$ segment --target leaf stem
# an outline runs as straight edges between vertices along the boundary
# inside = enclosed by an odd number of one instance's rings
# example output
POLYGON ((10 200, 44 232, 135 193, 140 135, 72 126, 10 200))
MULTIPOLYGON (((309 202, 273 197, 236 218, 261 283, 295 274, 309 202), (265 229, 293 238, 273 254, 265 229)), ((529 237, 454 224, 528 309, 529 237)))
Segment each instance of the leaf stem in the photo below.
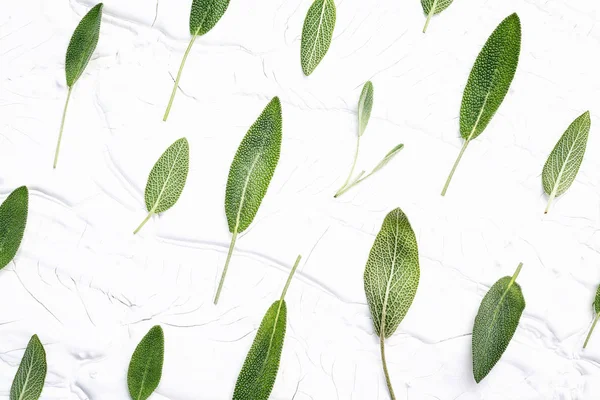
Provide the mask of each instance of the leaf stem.
POLYGON ((435 12, 437 5, 438 0, 434 0, 434 1, 431 8, 429 13, 428 14, 425 25, 423 29, 423 33, 426 33, 428 26, 432 17, 435 13, 435 12))
POLYGON ((386 380, 387 386, 390 394, 391 400, 396 400, 390 377, 387 366, 386 358, 385 353, 385 335, 383 332, 384 331, 382 328, 382 333, 380 335, 380 347, 383 367, 384 373, 386 380))
POLYGON ((520 262, 515 272, 512 277, 510 282, 508 286, 511 287, 512 285, 516 280, 523 266, 523 264, 524 263, 520 262))
POLYGON ((148 222, 152 215, 154 215, 154 211, 150 211, 145 218, 141 223, 134 231, 133 233, 134 235, 138 233, 144 225, 148 222))
POLYGON ((66 116, 68 106, 72 90, 72 86, 70 87, 69 87, 67 96, 62 116, 58 140, 55 152, 55 155, 53 164, 53 168, 56 168, 59 154, 60 147, 66 116))
POLYGON ((163 121, 167 121, 177 90, 184 66, 187 58, 191 50, 193 44, 197 36, 193 35, 185 52, 179 68, 170 99, 168 105, 164 114, 163 121))
POLYGON ((445 196, 447 190, 455 172, 460 161, 469 143, 469 140, 465 140, 465 142, 459 153, 459 154, 454 164, 448 177, 441 193, 441 196, 445 196))
POLYGON ((301 259, 301 255, 298 255, 294 265, 292 268, 285 285, 281 296, 280 301, 283 301, 291 282, 293 276, 299 264, 301 259))
POLYGON ((354 158, 350 172, 345 182, 344 183, 336 193, 334 196, 336 198, 344 192, 344 190, 350 181, 354 172, 355 167, 356 165, 359 152, 360 140, 360 134, 357 138, 354 158))
POLYGON ((228 268, 232 255, 235 245, 238 233, 236 228, 233 233, 228 253, 225 264, 220 281, 214 300, 215 306, 218 302, 224 283, 228 268))
POLYGON ((556 188, 555 188, 550 195, 548 201, 546 208, 544 212, 544 214, 546 214, 548 213, 552 203, 556 196, 556 188))
POLYGON ((598 313, 595 318, 588 334, 584 343, 583 348, 585 349, 589 341, 592 334, 597 323, 600 318, 600 313, 598 313))

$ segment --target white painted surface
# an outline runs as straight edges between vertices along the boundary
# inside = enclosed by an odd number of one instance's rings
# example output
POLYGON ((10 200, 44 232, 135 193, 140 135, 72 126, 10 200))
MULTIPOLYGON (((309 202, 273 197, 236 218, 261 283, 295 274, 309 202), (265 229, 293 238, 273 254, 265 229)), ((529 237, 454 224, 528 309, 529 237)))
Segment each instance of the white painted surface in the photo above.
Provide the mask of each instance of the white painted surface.
POLYGON ((370 247, 386 213, 398 205, 407 213, 417 234, 421 256, 421 282, 413 307, 386 346, 398 399, 422 400, 593 399, 600 397, 600 331, 582 352, 582 344, 593 317, 591 305, 600 276, 599 194, 600 171, 600 3, 596 0, 461 0, 433 19, 426 36, 420 32, 425 21, 418 0, 339 0, 338 19, 331 49, 310 79, 302 75, 299 59, 301 27, 311 0, 233 1, 221 23, 193 46, 168 123, 160 121, 187 41, 190 0, 107 0, 98 50, 73 91, 58 168, 50 167, 65 98, 64 55, 71 33, 93 1, 4 0, 0 6, 0 190, 3 198, 22 183, 31 189, 30 214, 23 246, 14 261, 0 273, 0 397, 6 398, 29 335, 37 333, 47 348, 49 371, 42 399, 127 399, 126 371, 133 348, 153 324, 162 324, 166 335, 166 357, 163 378, 153 400, 217 400, 230 399, 237 375, 266 309, 278 296, 297 253, 305 259, 287 295, 290 323, 272 400, 387 399, 379 352, 362 287, 362 274, 370 247), (223 208, 227 172, 238 143, 270 98, 277 94, 283 102, 284 138, 280 163, 255 223, 239 240, 220 305, 213 306, 212 299, 230 239, 223 208), (475 57, 494 27, 511 12, 518 12, 524 25, 520 66, 507 98, 487 130, 470 145, 445 199, 438 194, 462 143, 458 136, 458 113, 462 92, 475 57), (528 304, 515 337, 500 362, 479 386, 472 380, 470 332, 479 303, 489 286, 502 276, 511 275, 520 260, 526 264, 519 278, 528 304), (545 158, 570 122, 588 108, 593 113, 589 148, 576 182, 545 217, 540 175, 545 158), (174 208, 150 221, 136 238, 130 233, 145 216, 143 192, 150 167, 169 144, 183 135, 191 142, 191 169, 183 195, 174 208), (407 146, 388 167, 336 201, 332 196, 347 175, 355 142, 357 101, 362 84, 370 78, 375 86, 374 114, 363 140, 358 168, 370 169, 397 142, 407 146))

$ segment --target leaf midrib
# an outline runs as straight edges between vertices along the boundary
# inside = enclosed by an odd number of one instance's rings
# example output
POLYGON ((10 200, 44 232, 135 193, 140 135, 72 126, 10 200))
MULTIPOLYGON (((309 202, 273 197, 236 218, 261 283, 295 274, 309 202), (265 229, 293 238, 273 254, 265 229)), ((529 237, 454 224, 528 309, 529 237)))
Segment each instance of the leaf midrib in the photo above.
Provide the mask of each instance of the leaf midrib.
MULTIPOLYGON (((380 327, 380 337, 386 337, 385 332, 385 322, 387 314, 387 306, 391 284, 394 275, 395 269, 397 251, 396 240, 394 240, 394 249, 391 268, 390 273, 386 287, 382 309, 382 313, 380 327)), ((394 232, 394 239, 398 239, 397 238, 399 227, 399 220, 400 219, 396 218, 396 226, 394 232)))
POLYGON ((141 399, 147 375, 148 375, 149 365, 153 358, 154 357, 150 356, 145 364, 144 373, 143 371, 142 379, 138 393, 137 400, 141 399))
POLYGON ((248 186, 249 184, 250 178, 255 167, 257 162, 261 155, 261 153, 257 153, 248 171, 244 184, 241 195, 237 214, 236 215, 236 221, 234 229, 234 233, 237 233, 240 221, 242 211, 248 186))
POLYGON ((498 69, 497 66, 494 70, 494 71, 490 86, 489 87, 485 96, 484 101, 482 105, 474 125, 467 139, 465 140, 468 142, 472 139, 473 135, 477 128, 479 124, 484 111, 487 105, 488 100, 493 88, 495 87, 494 81, 495 81, 498 69))
POLYGON ((183 146, 181 146, 178 151, 172 164, 166 179, 164 184, 158 196, 154 205, 150 211, 150 214, 154 214, 154 213, 158 206, 165 190, 168 185, 173 170, 177 164, 177 161, 182 150, 183 146))
POLYGON ((579 140, 580 135, 583 130, 580 125, 578 128, 577 134, 571 146, 570 145, 566 157, 556 178, 556 180, 551 193, 552 194, 556 195, 562 179, 562 176, 572 154, 575 147, 579 140))
POLYGON ((493 313, 492 318, 490 322, 486 328, 486 333, 484 343, 484 347, 487 347, 487 344, 491 335, 492 328, 494 325, 499 314, 500 308, 504 301, 504 299, 510 290, 515 281, 515 280, 511 279, 496 306, 493 313))
POLYGON ((323 24, 325 13, 325 9, 329 0, 323 0, 323 6, 321 10, 319 21, 319 23, 317 27, 317 31, 315 36, 315 40, 310 53, 310 57, 308 61, 309 69, 312 64, 319 37, 321 31, 321 27, 323 24))
POLYGON ((23 384, 21 393, 19 396, 18 400, 23 400, 27 387, 30 376, 33 369, 34 363, 35 349, 33 346, 31 349, 31 364, 29 368, 27 369, 27 373, 24 384, 23 384))
MULTIPOLYGON (((268 363, 270 352, 273 346, 273 342, 275 334, 276 333, 282 305, 284 300, 279 300, 279 303, 273 327, 269 341, 269 344, 267 349, 267 353, 264 360, 261 364, 260 370, 258 376, 262 376, 265 368, 268 363)), ((252 388, 255 389, 258 382, 258 379, 253 382, 252 388)))

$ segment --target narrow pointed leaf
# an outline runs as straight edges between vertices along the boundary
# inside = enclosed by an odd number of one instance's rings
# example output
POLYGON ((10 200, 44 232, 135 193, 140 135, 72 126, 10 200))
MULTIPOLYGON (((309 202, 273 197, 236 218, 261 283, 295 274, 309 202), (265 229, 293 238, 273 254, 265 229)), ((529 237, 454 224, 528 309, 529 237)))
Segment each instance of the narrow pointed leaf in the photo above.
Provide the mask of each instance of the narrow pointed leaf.
POLYGON ((132 356, 129 366, 127 378, 129 392, 132 400, 147 400, 158 386, 161 380, 164 357, 164 334, 162 328, 156 325, 145 335, 136 348, 132 356))
POLYGON ((67 49, 65 67, 67 85, 70 87, 74 85, 85 69, 96 47, 99 37, 103 4, 99 3, 90 10, 82 19, 76 28, 71 38, 69 45, 67 49))
POLYGON ((216 25, 227 10, 230 0, 194 0, 192 4, 189 23, 191 35, 196 36, 204 35, 212 29, 216 25))
POLYGON ((37 335, 33 335, 28 344, 12 384, 10 392, 10 400, 39 400, 43 388, 47 371, 46 354, 44 348, 37 335))
POLYGON ((426 23, 423 32, 425 33, 426 31, 432 16, 440 13, 450 6, 454 0, 421 0, 421 4, 424 12, 427 17, 426 23))
POLYGON ((378 171, 386 165, 402 150, 404 146, 403 144, 399 144, 389 151, 373 170, 370 175, 378 171))
POLYGON ((313 72, 324 57, 328 50, 332 40, 336 19, 336 7, 333 0, 315 0, 308 11, 304 22, 301 41, 301 65, 304 73, 307 77, 313 72))
POLYGON ((542 174, 542 181, 544 190, 549 196, 548 206, 545 213, 547 213, 551 203, 555 197, 561 195, 571 186, 575 179, 583 159, 586 147, 591 124, 590 114, 589 110, 574 120, 559 140, 550 154, 544 166, 542 174))
POLYGON ((368 124, 370 118, 373 105, 374 94, 373 84, 369 81, 364 84, 359 100, 358 109, 358 114, 359 136, 362 136, 368 124))
POLYGON ((523 264, 519 264, 516 273, 511 277, 503 277, 494 284, 483 298, 474 323, 472 339, 473 365, 474 380, 478 383, 486 377, 499 360, 506 349, 516 330, 525 306, 525 301, 520 286, 515 282, 523 264))
POLYGON ((589 341, 596 326, 596 325, 600 319, 600 286, 598 286, 595 298, 593 305, 593 308, 596 315, 593 322, 588 334, 585 340, 583 347, 584 349, 586 348, 589 341))
POLYGON ((28 212, 28 203, 29 195, 28 190, 25 186, 21 186, 13 191, 0 206, 0 269, 4 268, 15 256, 19 248, 23 238, 27 220, 28 212))

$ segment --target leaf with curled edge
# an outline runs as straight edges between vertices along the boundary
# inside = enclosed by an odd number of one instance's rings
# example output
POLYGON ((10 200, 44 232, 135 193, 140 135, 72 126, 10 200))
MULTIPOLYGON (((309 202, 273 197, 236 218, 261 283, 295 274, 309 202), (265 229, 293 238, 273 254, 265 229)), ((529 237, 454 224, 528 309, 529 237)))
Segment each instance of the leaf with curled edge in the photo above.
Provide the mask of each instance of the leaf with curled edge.
POLYGON ((164 334, 162 329, 158 324, 150 329, 148 333, 144 336, 136 348, 133 354, 128 368, 127 381, 130 395, 133 400, 145 400, 150 397, 159 384, 161 379, 164 359, 164 334))
POLYGON ((28 344, 12 384, 10 392, 10 400, 38 400, 41 395, 46 377, 47 369, 46 355, 45 350, 37 335, 33 334, 28 344))
POLYGON ((28 209, 29 193, 27 187, 21 186, 13 191, 0 206, 0 269, 4 268, 16 255, 21 244, 26 226, 28 214, 28 209))

